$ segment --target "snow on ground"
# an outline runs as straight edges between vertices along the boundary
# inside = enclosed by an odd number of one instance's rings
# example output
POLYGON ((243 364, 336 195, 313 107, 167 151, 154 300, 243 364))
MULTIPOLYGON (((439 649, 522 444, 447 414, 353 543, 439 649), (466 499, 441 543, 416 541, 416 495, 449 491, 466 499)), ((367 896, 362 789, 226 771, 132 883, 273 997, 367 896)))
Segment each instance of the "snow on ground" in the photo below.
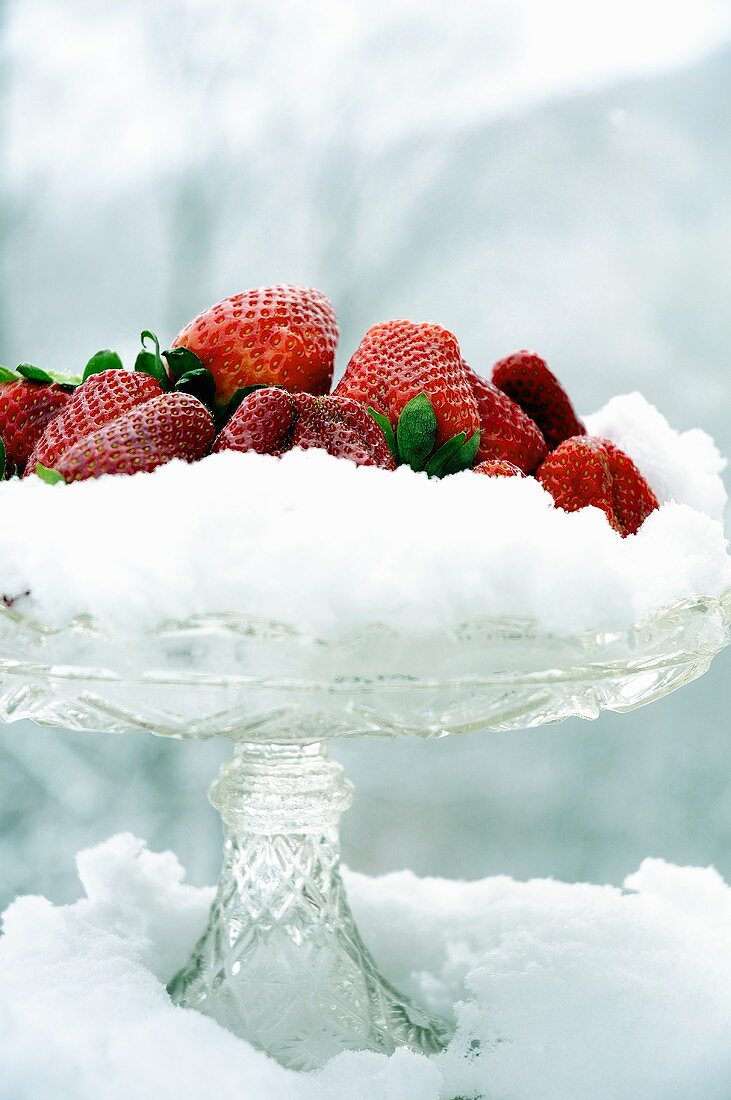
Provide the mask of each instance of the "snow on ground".
POLYGON ((125 833, 77 857, 86 897, 69 907, 56 907, 40 896, 20 898, 6 911, 0 947, 0 1100, 154 1100, 241 1100, 434 1100, 481 1094, 513 1100, 726 1100, 731 1093, 731 890, 712 868, 682 868, 649 859, 618 888, 538 880, 522 883, 504 877, 469 883, 416 878, 408 871, 374 879, 348 873, 348 886, 361 929, 389 977, 440 1012, 457 1018, 458 1031, 447 1052, 430 1060, 402 1051, 390 1058, 366 1053, 341 1055, 315 1076, 299 1076, 280 1067, 205 1017, 171 1006, 163 984, 185 957, 203 924, 213 891, 188 887, 174 855, 149 853, 142 842, 125 833), (474 1057, 474 1040, 481 1042, 481 1056, 474 1057))
POLYGON ((719 516, 726 496, 719 474, 723 464, 711 440, 700 431, 675 434, 661 415, 637 394, 615 399, 591 419, 592 427, 628 446, 665 502, 635 537, 621 540, 597 508, 569 514, 558 509, 534 479, 490 479, 470 472, 436 481, 403 467, 393 473, 336 460, 321 451, 291 452, 280 459, 252 454, 221 453, 192 466, 174 462, 153 473, 51 487, 34 478, 0 484, 0 594, 33 593, 28 610, 57 623, 86 611, 103 623, 130 630, 197 613, 233 611, 287 623, 308 632, 339 633, 382 621, 408 628, 449 628, 482 615, 526 615, 555 631, 623 627, 682 597, 718 594, 731 585, 731 565, 719 516))

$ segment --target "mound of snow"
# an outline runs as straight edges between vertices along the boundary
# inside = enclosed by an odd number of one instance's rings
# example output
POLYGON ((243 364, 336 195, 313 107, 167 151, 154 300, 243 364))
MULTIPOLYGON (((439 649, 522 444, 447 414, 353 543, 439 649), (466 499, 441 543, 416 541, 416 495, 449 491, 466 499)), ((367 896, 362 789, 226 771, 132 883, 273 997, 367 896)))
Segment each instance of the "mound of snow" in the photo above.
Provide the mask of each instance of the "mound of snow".
POLYGON ((456 1020, 458 1031, 446 1052, 429 1059, 401 1050, 391 1058, 369 1053, 342 1053, 315 1076, 298 1075, 282 1068, 205 1017, 171 1005, 163 984, 182 962, 203 927, 213 892, 184 885, 182 868, 172 853, 152 854, 134 837, 122 834, 77 858, 86 897, 72 906, 55 907, 41 897, 21 897, 6 911, 0 946, 0 1100, 154 1100, 241 1100, 422 1100, 485 1094, 514 1100, 689 1100, 725 1100, 731 1093, 731 890, 712 868, 679 868, 649 859, 625 882, 626 889, 538 880, 522 883, 504 877, 469 883, 417 878, 408 871, 376 879, 347 874, 351 899, 364 934, 388 976, 439 1012, 456 1020))
POLYGON ((675 434, 656 410, 637 396, 616 399, 590 421, 592 428, 617 441, 634 455, 666 502, 633 538, 620 539, 597 508, 567 515, 533 479, 492 479, 469 472, 437 481, 403 467, 395 473, 356 466, 316 450, 290 452, 282 458, 226 452, 190 466, 175 461, 153 473, 50 486, 35 478, 0 483, 0 594, 32 593, 33 613, 55 623, 86 611, 102 623, 130 631, 198 613, 235 612, 288 623, 306 632, 339 633, 383 621, 407 629, 447 629, 480 616, 527 616, 554 631, 623 627, 679 598, 719 594, 731 584, 731 565, 719 516, 724 494, 718 455, 703 432, 675 434))

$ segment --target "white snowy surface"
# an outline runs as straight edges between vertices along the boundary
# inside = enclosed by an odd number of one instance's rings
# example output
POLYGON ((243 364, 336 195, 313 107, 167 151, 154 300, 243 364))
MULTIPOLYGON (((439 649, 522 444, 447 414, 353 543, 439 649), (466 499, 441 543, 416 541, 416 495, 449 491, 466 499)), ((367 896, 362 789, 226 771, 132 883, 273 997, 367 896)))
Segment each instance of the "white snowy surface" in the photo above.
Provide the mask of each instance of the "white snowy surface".
POLYGON ((700 432, 674 433, 661 415, 638 395, 616 398, 591 420, 593 427, 628 447, 667 503, 650 517, 636 536, 622 540, 594 507, 570 515, 560 510, 534 479, 492 479, 469 472, 437 481, 403 467, 395 473, 355 466, 316 450, 291 452, 280 458, 222 452, 193 466, 173 462, 153 473, 50 486, 33 477, 0 484, 0 594, 33 593, 24 606, 43 619, 59 623, 85 611, 104 624, 130 631, 199 613, 236 611, 324 635, 346 632, 378 621, 397 625, 403 630, 449 628, 482 615, 528 616, 554 631, 625 627, 680 598, 719 594, 731 584, 731 562, 719 517, 725 494, 719 473, 722 463, 710 439, 700 432))
POLYGON ((731 1095, 731 890, 713 868, 683 868, 648 859, 620 888, 537 880, 524 883, 501 877, 470 883, 418 878, 405 871, 374 880, 348 873, 348 888, 360 926, 382 967, 395 982, 458 1023, 457 1034, 446 1052, 429 1060, 402 1050, 391 1058, 367 1053, 344 1053, 312 1077, 286 1071, 203 1016, 171 1006, 163 984, 185 958, 204 923, 213 890, 189 887, 175 855, 150 853, 142 842, 125 833, 77 857, 86 898, 66 907, 55 907, 43 897, 21 897, 6 911, 0 946, 0 1100, 208 1100, 373 1100, 435 1100, 478 1095, 509 1100, 725 1100, 731 1095), (479 1059, 468 1053, 474 1039, 482 1045, 479 1059))

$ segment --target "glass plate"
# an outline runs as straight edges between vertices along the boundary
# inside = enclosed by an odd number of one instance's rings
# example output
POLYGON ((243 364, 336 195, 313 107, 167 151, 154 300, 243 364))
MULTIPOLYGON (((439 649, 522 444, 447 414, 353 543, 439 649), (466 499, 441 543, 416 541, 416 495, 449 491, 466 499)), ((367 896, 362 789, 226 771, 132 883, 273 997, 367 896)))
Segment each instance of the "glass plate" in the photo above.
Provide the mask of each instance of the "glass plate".
POLYGON ((202 616, 132 636, 101 629, 85 617, 58 628, 46 625, 13 608, 0 608, 0 721, 29 718, 42 725, 114 732, 141 731, 181 738, 222 736, 236 741, 234 755, 211 788, 211 799, 222 815, 225 834, 224 865, 207 927, 187 964, 168 986, 175 1003, 203 1011, 291 1068, 312 1069, 344 1049, 369 1049, 390 1053, 400 1044, 428 1054, 444 1047, 450 1029, 397 992, 379 972, 354 923, 339 874, 338 820, 352 800, 352 787, 326 752, 329 737, 417 735, 430 738, 472 730, 509 730, 577 717, 594 718, 604 709, 627 711, 659 698, 702 674, 729 639, 731 593, 721 597, 684 600, 624 632, 588 631, 565 638, 545 633, 528 620, 479 620, 449 631, 405 635, 385 623, 336 638, 317 638, 282 625, 233 615, 202 616))

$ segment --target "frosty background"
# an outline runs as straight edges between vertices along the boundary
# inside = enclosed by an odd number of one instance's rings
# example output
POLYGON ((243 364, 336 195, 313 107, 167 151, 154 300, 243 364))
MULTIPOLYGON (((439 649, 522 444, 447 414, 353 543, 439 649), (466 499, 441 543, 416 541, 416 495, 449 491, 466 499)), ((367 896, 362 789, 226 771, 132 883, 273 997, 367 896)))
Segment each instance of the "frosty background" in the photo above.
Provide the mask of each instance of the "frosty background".
MULTIPOLYGON (((731 4, 718 0, 581 3, 577 0, 324 2, 85 0, 4 0, 2 18, 0 217, 0 359, 76 371, 102 345, 132 356, 138 331, 150 326, 167 341, 191 315, 217 298, 252 285, 278 281, 314 283, 333 296, 341 321, 340 369, 368 325, 391 316, 438 320, 457 332, 468 359, 479 370, 520 345, 545 353, 585 412, 617 392, 640 387, 678 428, 705 425, 731 454, 728 393, 731 280, 731 4)), ((411 866, 416 872, 475 877, 495 872, 617 882, 647 854, 731 871, 731 782, 726 654, 704 680, 646 711, 518 734, 478 735, 436 743, 352 744, 334 748, 360 792, 343 834, 347 861, 364 872, 411 866)), ((0 733, 0 907, 19 891, 43 892, 58 901, 76 895, 71 853, 127 828, 179 853, 195 882, 213 882, 219 863, 219 823, 203 796, 226 747, 40 731, 24 723, 0 733)), ((141 539, 139 553, 165 554, 175 569, 175 546, 149 547, 141 539)))

